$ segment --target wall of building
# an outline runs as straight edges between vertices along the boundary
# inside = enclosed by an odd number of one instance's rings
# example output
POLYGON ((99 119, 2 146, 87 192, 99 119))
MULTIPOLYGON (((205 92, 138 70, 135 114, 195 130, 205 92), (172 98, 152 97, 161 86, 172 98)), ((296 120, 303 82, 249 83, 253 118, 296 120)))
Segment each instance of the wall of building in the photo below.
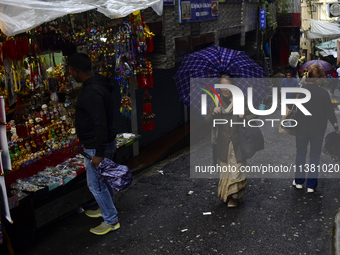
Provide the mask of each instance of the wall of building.
MULTIPOLYGON (((141 121, 138 122, 138 131, 143 137, 138 144, 142 148, 173 130, 184 123, 187 118, 184 104, 179 99, 175 82, 173 78, 177 71, 185 55, 190 53, 212 45, 226 45, 236 49, 256 42, 256 32, 258 20, 258 3, 231 2, 219 4, 219 18, 214 20, 209 20, 197 22, 183 23, 179 23, 178 0, 175 6, 164 6, 163 15, 159 16, 151 9, 147 9, 142 11, 145 22, 149 27, 152 32, 156 34, 154 38, 154 52, 147 55, 148 60, 152 62, 154 78, 154 88, 148 89, 151 96, 153 97, 152 102, 153 111, 155 115, 156 128, 151 131, 142 131, 141 121)), ((140 119, 142 106, 143 89, 137 89, 136 94, 138 119, 140 119)), ((127 127, 126 121, 122 120, 121 125, 122 130, 127 127)), ((123 119, 119 116, 116 116, 118 120, 123 119)))
POLYGON ((186 53, 185 49, 195 49, 196 46, 203 45, 211 45, 209 44, 219 45, 219 40, 236 34, 241 34, 239 43, 241 47, 246 44, 245 33, 256 29, 258 18, 258 3, 232 2, 219 4, 219 18, 215 20, 209 20, 197 22, 183 23, 179 23, 178 18, 178 1, 175 6, 164 6, 162 18, 158 16, 150 9, 144 10, 142 13, 147 24, 150 24, 150 28, 156 26, 161 26, 161 29, 157 29, 157 36, 164 45, 162 53, 156 54, 150 54, 150 58, 155 68, 164 69, 170 69, 175 67, 176 59, 176 52, 183 51, 184 55, 186 53))
POLYGON ((304 34, 300 41, 300 45, 301 49, 307 52, 306 59, 306 61, 311 60, 313 56, 312 55, 312 47, 322 41, 318 39, 316 43, 312 41, 308 37, 307 33, 306 33, 310 28, 310 19, 313 19, 328 22, 333 22, 337 20, 339 18, 330 18, 328 13, 326 11, 326 7, 328 3, 331 3, 335 1, 324 0, 314 1, 308 1, 304 0, 301 4, 301 21, 302 19, 301 30, 302 30, 304 34))

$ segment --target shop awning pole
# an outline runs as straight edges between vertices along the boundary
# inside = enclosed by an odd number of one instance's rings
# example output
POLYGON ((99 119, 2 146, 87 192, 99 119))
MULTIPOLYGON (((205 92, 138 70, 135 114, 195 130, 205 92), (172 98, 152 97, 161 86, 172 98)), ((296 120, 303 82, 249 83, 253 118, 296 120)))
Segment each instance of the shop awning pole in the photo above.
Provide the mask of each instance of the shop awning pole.
MULTIPOLYGON (((132 78, 130 84, 129 88, 130 92, 131 108, 132 108, 131 115, 131 132, 134 134, 138 134, 138 129, 137 110, 136 102, 135 87, 135 79, 132 78)), ((133 157, 137 156, 139 153, 139 142, 137 141, 132 144, 133 148, 133 157)))

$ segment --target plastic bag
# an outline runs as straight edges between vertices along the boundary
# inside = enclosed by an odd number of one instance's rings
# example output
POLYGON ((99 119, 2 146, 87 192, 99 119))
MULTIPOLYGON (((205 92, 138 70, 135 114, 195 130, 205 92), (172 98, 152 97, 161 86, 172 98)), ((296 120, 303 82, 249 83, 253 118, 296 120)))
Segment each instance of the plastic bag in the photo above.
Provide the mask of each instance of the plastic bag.
POLYGON ((124 17, 135 11, 152 7, 158 15, 162 15, 163 7, 163 0, 142 0, 138 1, 128 0, 97 0, 99 1, 87 0, 80 1, 74 0, 32 0, 28 1, 16 0, 1 0, 0 5, 0 28, 7 36, 11 36, 25 32, 42 24, 63 16, 69 14, 74 14, 95 9, 110 18, 115 18, 124 17))

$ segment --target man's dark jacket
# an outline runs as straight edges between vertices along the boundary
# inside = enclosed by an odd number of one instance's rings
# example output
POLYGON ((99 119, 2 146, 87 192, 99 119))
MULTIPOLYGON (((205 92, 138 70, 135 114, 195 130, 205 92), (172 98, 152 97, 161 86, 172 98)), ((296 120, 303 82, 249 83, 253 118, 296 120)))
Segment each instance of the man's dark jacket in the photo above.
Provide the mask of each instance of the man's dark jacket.
POLYGON ((78 97, 76 107, 75 121, 77 134, 80 141, 86 149, 96 149, 96 157, 103 157, 107 144, 113 141, 116 136, 116 131, 114 127, 113 110, 113 85, 109 83, 106 77, 100 75, 96 75, 83 82, 81 91, 78 97))

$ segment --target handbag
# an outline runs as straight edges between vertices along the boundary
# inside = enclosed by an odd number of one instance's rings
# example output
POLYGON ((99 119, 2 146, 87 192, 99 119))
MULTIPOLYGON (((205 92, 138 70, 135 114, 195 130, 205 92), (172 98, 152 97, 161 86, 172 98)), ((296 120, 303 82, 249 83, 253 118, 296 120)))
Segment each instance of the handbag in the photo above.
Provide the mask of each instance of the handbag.
POLYGON ((240 126, 240 144, 241 152, 243 160, 245 160, 251 158, 256 152, 264 149, 264 139, 261 131, 259 127, 240 126))
POLYGON ((296 107, 294 107, 291 109, 290 110, 287 106, 286 109, 286 115, 283 116, 280 123, 279 130, 280 133, 291 135, 295 136, 295 124, 297 123, 291 120, 296 120, 297 107, 294 105, 296 107), (284 121, 284 127, 282 124, 284 121))
POLYGON ((294 105, 290 111, 286 114, 284 123, 286 124, 282 125, 282 120, 281 123, 282 129, 287 130, 285 131, 290 131, 295 130, 296 119, 297 109, 296 105, 294 105))
POLYGON ((331 157, 334 162, 339 162, 340 156, 340 136, 334 131, 330 133, 325 137, 325 142, 324 149, 331 157))
MULTIPOLYGON (((297 107, 298 106, 294 105, 293 106, 290 110, 286 105, 286 115, 283 116, 281 120, 279 128, 279 132, 282 133, 291 135, 295 136, 296 117, 297 113, 297 107), (281 124, 284 122, 284 125, 281 124), (292 121, 293 120, 295 121, 292 121)), ((299 97, 299 93, 296 97, 297 98, 299 97)), ((301 84, 300 88, 301 88, 303 84, 301 84)))

